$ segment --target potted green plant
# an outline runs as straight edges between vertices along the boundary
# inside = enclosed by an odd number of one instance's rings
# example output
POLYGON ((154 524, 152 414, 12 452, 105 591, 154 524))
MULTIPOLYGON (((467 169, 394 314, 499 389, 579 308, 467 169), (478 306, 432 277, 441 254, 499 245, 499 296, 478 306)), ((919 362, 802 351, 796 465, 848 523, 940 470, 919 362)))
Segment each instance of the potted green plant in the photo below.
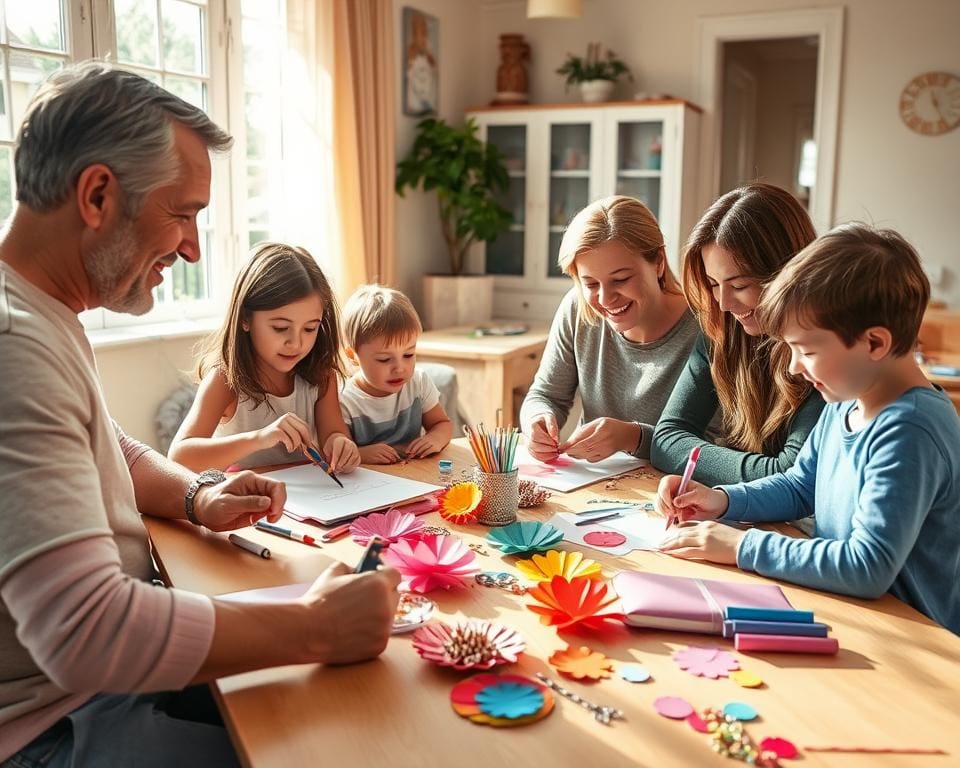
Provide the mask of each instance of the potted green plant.
POLYGON ((436 193, 442 230, 450 261, 451 275, 427 275, 424 279, 424 319, 426 327, 443 327, 490 320, 492 310, 493 276, 462 275, 468 250, 477 241, 489 242, 508 229, 513 219, 512 214, 497 202, 497 194, 507 190, 509 177, 499 148, 478 139, 476 122, 469 118, 462 127, 453 126, 440 119, 428 118, 419 122, 413 145, 408 154, 397 164, 396 191, 402 198, 407 188, 436 193))
POLYGON ((606 101, 613 92, 616 82, 622 74, 632 81, 632 75, 627 65, 611 50, 603 51, 599 42, 588 44, 586 57, 581 57, 568 53, 566 60, 556 72, 566 77, 566 87, 579 84, 583 101, 588 102, 606 101))

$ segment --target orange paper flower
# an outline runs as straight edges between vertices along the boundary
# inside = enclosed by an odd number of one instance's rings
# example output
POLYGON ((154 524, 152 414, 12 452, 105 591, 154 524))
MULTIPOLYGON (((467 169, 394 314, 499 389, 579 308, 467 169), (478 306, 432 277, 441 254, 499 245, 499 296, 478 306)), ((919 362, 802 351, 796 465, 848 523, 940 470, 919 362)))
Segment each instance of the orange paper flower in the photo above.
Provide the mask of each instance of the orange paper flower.
POLYGON ((528 609, 540 615, 541 624, 556 626, 559 630, 581 625, 593 629, 601 629, 607 620, 623 620, 623 614, 609 608, 618 604, 618 597, 614 594, 608 597, 608 588, 606 583, 594 581, 589 578, 581 576, 568 581, 561 576, 554 576, 551 581, 538 584, 527 591, 540 604, 527 604, 528 609))
POLYGON ((567 677, 579 680, 597 680, 610 677, 613 667, 612 663, 604 654, 591 651, 588 647, 584 646, 577 648, 571 646, 566 649, 555 652, 548 660, 561 674, 567 677))
POLYGON ((473 482, 461 482, 451 486, 439 494, 439 511, 442 518, 448 522, 455 524, 467 524, 475 522, 483 503, 482 494, 478 485, 473 482))

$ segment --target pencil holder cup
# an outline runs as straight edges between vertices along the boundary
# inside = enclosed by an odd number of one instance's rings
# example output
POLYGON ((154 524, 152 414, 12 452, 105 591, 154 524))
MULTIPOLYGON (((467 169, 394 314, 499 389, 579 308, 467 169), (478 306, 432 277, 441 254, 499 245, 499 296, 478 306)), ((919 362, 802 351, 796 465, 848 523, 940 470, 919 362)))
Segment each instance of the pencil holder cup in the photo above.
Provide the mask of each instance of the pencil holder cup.
POLYGON ((477 522, 489 526, 504 526, 516 521, 519 497, 518 484, 518 469, 504 473, 487 473, 475 466, 474 471, 474 480, 481 491, 483 499, 477 518, 477 522))

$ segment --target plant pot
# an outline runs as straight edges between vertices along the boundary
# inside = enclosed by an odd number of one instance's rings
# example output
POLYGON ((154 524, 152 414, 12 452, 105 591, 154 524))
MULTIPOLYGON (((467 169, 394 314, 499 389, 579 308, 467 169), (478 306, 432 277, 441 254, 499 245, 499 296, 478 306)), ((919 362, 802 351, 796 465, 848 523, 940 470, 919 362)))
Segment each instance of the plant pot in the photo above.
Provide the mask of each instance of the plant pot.
POLYGON ((615 82, 610 80, 602 79, 584 81, 580 83, 581 96, 583 101, 593 103, 607 101, 612 94, 615 87, 615 82))
POLYGON ((494 277, 490 275, 423 275, 423 326, 427 330, 463 325, 474 325, 488 322, 492 319, 494 277))

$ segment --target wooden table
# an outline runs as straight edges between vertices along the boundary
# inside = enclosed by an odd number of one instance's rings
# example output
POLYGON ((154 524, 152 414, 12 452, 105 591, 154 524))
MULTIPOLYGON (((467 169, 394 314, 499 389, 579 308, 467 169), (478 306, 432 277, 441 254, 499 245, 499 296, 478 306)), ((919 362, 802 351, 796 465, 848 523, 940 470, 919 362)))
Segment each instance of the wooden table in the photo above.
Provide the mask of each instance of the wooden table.
MULTIPOLYGON (((487 426, 496 426, 499 411, 505 424, 518 424, 518 414, 514 404, 514 391, 525 392, 531 384, 538 368, 548 336, 549 327, 545 324, 528 324, 530 329, 526 333, 510 336, 474 336, 474 326, 463 326, 423 332, 417 344, 418 361, 443 363, 453 366, 457 372, 460 406, 470 423, 484 422, 487 426)), ((517 324, 516 321, 494 321, 494 324, 517 324)))
MULTIPOLYGON (((932 746, 948 751, 948 756, 873 755, 804 753, 804 760, 783 765, 879 768, 944 768, 960 763, 960 639, 889 595, 877 601, 854 600, 785 584, 783 589, 795 607, 815 610, 818 620, 829 623, 842 649, 836 658, 781 654, 737 655, 743 667, 762 676, 765 688, 744 690, 728 679, 695 678, 677 667, 670 653, 689 644, 718 645, 733 650, 728 640, 702 635, 619 627, 608 632, 559 635, 523 606, 531 599, 471 583, 466 589, 429 594, 437 603, 441 621, 475 617, 503 622, 523 632, 529 647, 519 663, 506 669, 531 676, 539 671, 561 680, 545 660, 569 644, 586 645, 618 662, 637 661, 653 673, 651 682, 633 685, 616 677, 592 685, 563 680, 562 684, 594 702, 620 707, 627 717, 611 726, 600 725, 585 710, 558 696, 555 712, 535 725, 497 730, 461 719, 449 708, 449 691, 466 675, 421 661, 406 635, 395 636, 379 660, 349 667, 293 666, 252 672, 220 680, 213 686, 244 764, 263 768, 316 765, 355 767, 546 766, 675 766, 685 768, 740 766, 710 752, 703 735, 654 713, 652 702, 660 696, 682 696, 698 708, 739 700, 753 705, 763 718, 747 728, 753 737, 782 736, 798 745, 932 746)), ((274 559, 261 561, 228 544, 224 535, 198 530, 187 523, 150 519, 148 525, 164 575, 176 586, 208 594, 303 581, 318 575, 332 557, 355 564, 362 548, 346 538, 317 550, 251 529, 242 534, 270 546, 274 559)), ((607 575, 624 568, 739 581, 767 581, 732 568, 679 560, 649 551, 618 558, 583 550, 604 564, 607 575)), ((651 475, 620 481, 618 491, 604 490, 602 484, 567 495, 556 494, 544 508, 521 511, 521 519, 545 519, 556 510, 584 510, 586 500, 600 496, 633 499, 652 499, 657 479, 651 475)), ((436 457, 385 470, 433 481, 436 474, 436 457)), ((512 570, 516 557, 503 558, 491 547, 478 559, 482 570, 512 570)), ((455 476, 468 465, 469 453, 459 441, 443 453, 456 462, 455 476)), ((469 542, 481 542, 487 529, 471 526, 455 531, 469 542)), ((426 516, 426 524, 443 525, 437 514, 426 516)))

